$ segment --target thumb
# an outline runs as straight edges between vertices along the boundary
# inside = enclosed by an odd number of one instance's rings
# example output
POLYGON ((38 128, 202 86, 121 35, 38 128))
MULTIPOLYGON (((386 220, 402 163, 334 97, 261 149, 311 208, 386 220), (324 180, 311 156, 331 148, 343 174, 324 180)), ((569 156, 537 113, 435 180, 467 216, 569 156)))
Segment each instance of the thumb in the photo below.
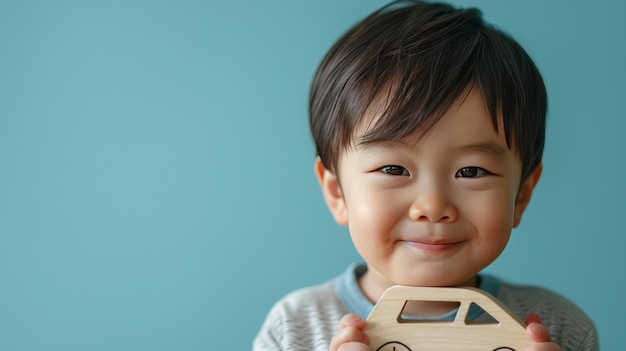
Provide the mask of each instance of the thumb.
POLYGON ((527 316, 525 320, 526 326, 526 331, 530 338, 535 342, 550 342, 550 335, 546 327, 542 324, 541 319, 539 315, 535 313, 532 313, 527 316))

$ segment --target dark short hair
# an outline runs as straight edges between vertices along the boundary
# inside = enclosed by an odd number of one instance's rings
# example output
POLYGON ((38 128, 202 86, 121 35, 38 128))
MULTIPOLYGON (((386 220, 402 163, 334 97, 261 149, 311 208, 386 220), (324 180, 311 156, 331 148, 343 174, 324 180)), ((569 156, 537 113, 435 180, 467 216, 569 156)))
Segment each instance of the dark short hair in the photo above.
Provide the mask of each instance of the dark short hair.
POLYGON ((331 48, 323 59, 313 79, 309 102, 310 126, 318 155, 326 168, 336 173, 339 154, 354 142, 363 143, 399 140, 418 131, 426 131, 434 125, 457 99, 472 86, 479 88, 496 130, 502 128, 509 148, 513 147, 521 159, 523 181, 541 161, 544 146, 547 97, 542 77, 532 60, 520 45, 506 33, 483 21, 481 12, 476 8, 458 9, 446 4, 415 1, 401 1, 392 3, 375 12, 347 31, 331 48), (369 108, 382 97, 387 99, 384 113, 359 141, 353 140, 355 128, 361 123, 369 108))

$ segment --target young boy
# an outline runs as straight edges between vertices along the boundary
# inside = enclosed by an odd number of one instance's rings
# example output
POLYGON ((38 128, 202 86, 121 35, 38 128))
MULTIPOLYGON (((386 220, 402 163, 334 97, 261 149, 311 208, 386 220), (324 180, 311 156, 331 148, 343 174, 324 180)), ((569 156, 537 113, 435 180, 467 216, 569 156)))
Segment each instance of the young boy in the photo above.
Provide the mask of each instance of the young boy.
MULTIPOLYGON (((542 288, 511 284, 480 272, 497 258, 506 246, 512 229, 518 225, 541 173, 547 99, 543 81, 535 65, 522 48, 506 34, 483 22, 477 9, 459 10, 446 5, 404 1, 381 9, 359 23, 340 38, 323 59, 314 79, 310 96, 310 124, 318 155, 314 166, 326 202, 337 223, 348 226, 353 243, 367 264, 351 266, 345 273, 325 284, 300 290, 288 295, 274 306, 254 342, 254 350, 369 350, 368 339, 363 330, 365 319, 383 292, 392 285, 427 286, 474 286, 491 293, 527 323, 527 332, 535 344, 528 350, 598 350, 597 337, 593 323, 579 308, 561 296, 542 288)), ((443 318, 454 309, 447 304, 411 301, 402 313, 430 318, 443 318)))

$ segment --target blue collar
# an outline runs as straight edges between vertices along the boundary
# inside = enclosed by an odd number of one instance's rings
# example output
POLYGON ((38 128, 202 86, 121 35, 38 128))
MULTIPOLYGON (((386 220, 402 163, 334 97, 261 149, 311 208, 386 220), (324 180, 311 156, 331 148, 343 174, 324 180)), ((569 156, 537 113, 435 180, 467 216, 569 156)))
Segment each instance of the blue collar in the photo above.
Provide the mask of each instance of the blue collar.
MULTIPOLYGON (((335 279, 335 284, 337 292, 342 302, 349 312, 365 318, 369 315, 374 306, 362 292, 358 284, 358 280, 367 270, 367 266, 363 264, 355 264, 349 266, 346 271, 335 279)), ((498 295, 502 281, 493 276, 485 274, 479 274, 478 279, 479 282, 478 287, 482 290, 487 292, 494 296, 498 295)), ((479 309, 475 310, 470 310, 469 319, 477 319, 482 314, 482 310, 479 309)), ((448 320, 457 313, 453 311, 447 314, 436 319, 448 320)))

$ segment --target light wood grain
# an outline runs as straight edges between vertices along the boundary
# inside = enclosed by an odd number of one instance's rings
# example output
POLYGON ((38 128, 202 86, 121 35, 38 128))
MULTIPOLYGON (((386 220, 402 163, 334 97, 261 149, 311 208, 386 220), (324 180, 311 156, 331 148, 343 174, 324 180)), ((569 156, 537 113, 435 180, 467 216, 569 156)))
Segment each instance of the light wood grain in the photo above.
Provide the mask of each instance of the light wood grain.
POLYGON ((379 300, 368 317, 364 331, 369 337, 372 350, 383 351, 417 351, 421 350, 436 351, 495 351, 525 350, 531 343, 522 322, 494 297, 481 290, 473 288, 448 288, 395 286, 388 289, 379 300), (460 302, 454 321, 430 321, 426 320, 410 321, 400 316, 407 301, 421 301, 460 302), (467 322, 466 317, 472 303, 476 304, 496 320, 492 323, 467 322))

